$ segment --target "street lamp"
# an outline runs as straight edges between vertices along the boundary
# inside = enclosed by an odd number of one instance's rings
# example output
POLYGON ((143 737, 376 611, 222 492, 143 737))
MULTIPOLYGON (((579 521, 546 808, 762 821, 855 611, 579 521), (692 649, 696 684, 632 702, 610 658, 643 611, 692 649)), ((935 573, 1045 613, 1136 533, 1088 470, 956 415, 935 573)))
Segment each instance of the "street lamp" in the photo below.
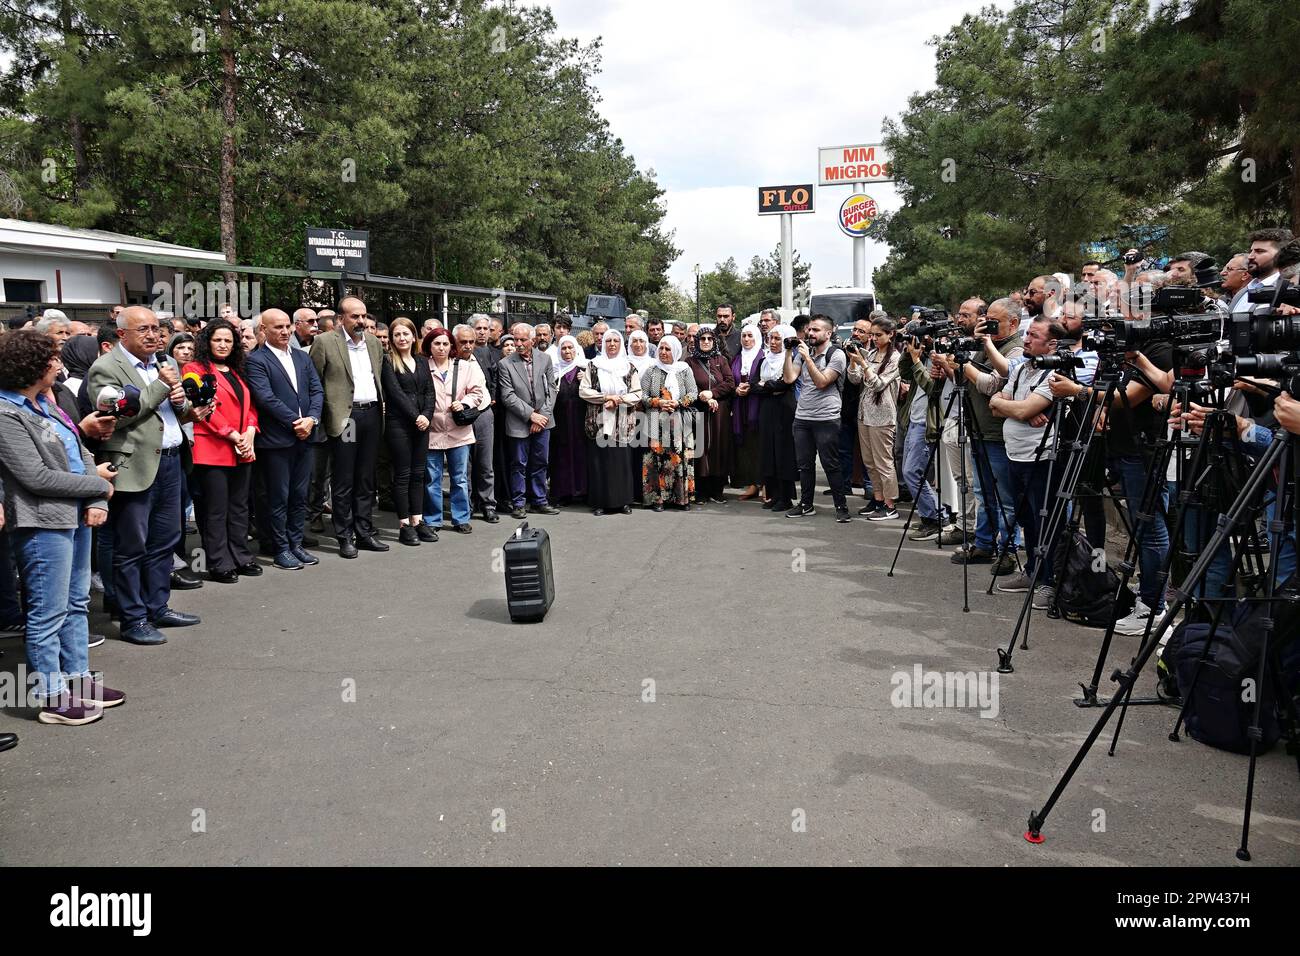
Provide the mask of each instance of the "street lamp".
POLYGON ((700 276, 701 274, 698 262, 694 267, 695 279, 695 312, 696 324, 700 323, 700 276))

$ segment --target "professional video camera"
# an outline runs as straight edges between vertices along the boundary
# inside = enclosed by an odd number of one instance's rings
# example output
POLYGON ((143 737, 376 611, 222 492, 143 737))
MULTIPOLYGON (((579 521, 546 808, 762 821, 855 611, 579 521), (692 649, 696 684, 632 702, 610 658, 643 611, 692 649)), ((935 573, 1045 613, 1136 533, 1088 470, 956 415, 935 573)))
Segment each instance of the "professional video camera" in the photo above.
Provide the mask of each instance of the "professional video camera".
POLYGON ((1217 315, 1203 315, 1206 303, 1201 289, 1186 287, 1165 287, 1156 292, 1152 302, 1153 318, 1146 320, 1125 320, 1110 318, 1093 318, 1082 320, 1084 346, 1103 354, 1136 351, 1154 341, 1169 341, 1182 346, 1213 343, 1222 337, 1222 318, 1217 315))
POLYGON ((1085 367, 1085 361, 1068 348, 1063 348, 1052 354, 1037 356, 1033 356, 1028 359, 1031 368, 1045 370, 1067 370, 1085 367))

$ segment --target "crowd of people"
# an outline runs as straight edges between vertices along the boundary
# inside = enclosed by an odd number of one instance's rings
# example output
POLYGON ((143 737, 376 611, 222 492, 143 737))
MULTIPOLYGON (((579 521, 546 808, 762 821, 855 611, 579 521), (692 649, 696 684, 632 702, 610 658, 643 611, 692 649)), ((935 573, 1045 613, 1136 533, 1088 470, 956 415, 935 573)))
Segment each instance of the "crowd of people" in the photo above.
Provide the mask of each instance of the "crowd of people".
MULTIPOLYGON (((390 498, 399 546, 437 543, 440 532, 472 534, 475 513, 488 524, 582 506, 598 517, 723 503, 728 487, 743 501, 795 520, 815 517, 818 462, 839 524, 854 521, 848 499, 860 488, 865 501, 855 516, 876 524, 900 521, 899 501, 915 504, 913 540, 956 545, 953 562, 989 565, 1003 592, 1026 593, 1037 580, 1034 607, 1051 605, 1054 570, 1034 566, 1042 522, 1056 489, 1054 427, 1105 429, 1099 485, 1114 485, 1138 534, 1140 600, 1115 631, 1135 635, 1164 603, 1159 571, 1171 544, 1163 521, 1138 522, 1151 446, 1166 426, 1156 411, 1172 383, 1172 352, 1161 341, 1126 357, 1124 376, 1102 415, 1083 423, 1055 414, 1057 405, 1090 389, 1101 359, 1078 336, 1085 316, 1136 317, 1140 298, 1165 285, 1193 285, 1204 257, 1191 252, 1157 273, 1130 261, 1124 277, 1085 262, 1081 288, 1064 276, 1037 276, 1021 291, 960 302, 951 320, 980 347, 978 361, 958 361, 907 322, 911 309, 861 318, 844 344, 827 315, 801 315, 787 326, 775 309, 739 325, 733 306, 717 306, 712 324, 682 325, 632 313, 621 331, 599 322, 575 335, 566 317, 530 326, 478 314, 450 328, 401 316, 380 323, 354 295, 327 309, 268 310, 243 321, 229 311, 209 321, 119 305, 98 330, 54 311, 0 336, 0 474, 5 507, 0 549, 0 630, 24 635, 40 722, 77 725, 93 722, 126 697, 93 676, 88 662, 90 592, 98 590, 124 641, 147 647, 166 642, 165 630, 201 623, 171 605, 171 591, 264 574, 259 551, 278 572, 310 568, 327 522, 341 558, 391 550, 379 533, 378 500, 390 498), (1067 350, 1080 358, 1071 374, 1039 369, 1031 359, 1067 350), (968 407, 951 400, 958 375, 965 378, 968 407), (186 549, 190 510, 202 548, 186 549)), ((1300 261, 1300 246, 1285 230, 1266 230, 1224 266, 1220 291, 1206 291, 1206 309, 1226 313, 1253 308, 1244 293, 1269 286, 1300 261)), ((1242 383, 1237 453, 1248 457, 1269 443, 1275 425, 1300 434, 1300 405, 1288 394, 1274 400, 1242 383)), ((1088 541, 1104 550, 1106 513, 1095 495, 1079 500, 1088 541)), ((1172 420, 1195 429, 1203 410, 1178 408, 1172 420)), ((1283 554, 1283 578, 1295 572, 1294 543, 1283 554)))

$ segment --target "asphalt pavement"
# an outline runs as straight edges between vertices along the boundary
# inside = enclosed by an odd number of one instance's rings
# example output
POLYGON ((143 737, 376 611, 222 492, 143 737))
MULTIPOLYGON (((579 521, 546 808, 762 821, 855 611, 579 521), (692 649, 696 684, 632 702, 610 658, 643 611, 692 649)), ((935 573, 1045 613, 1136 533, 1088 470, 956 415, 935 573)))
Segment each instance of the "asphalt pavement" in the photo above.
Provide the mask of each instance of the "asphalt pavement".
MULTIPOLYGON (((815 517, 788 520, 733 498, 680 512, 596 518, 580 507, 528 520, 550 532, 558 598, 542 624, 511 624, 506 607, 500 548, 517 523, 510 518, 415 548, 401 547, 347 561, 323 545, 321 566, 174 593, 173 606, 202 615, 200 627, 170 631, 167 645, 144 649, 113 639, 91 652, 91 664, 129 699, 93 726, 40 726, 29 709, 0 710, 0 729, 21 735, 19 747, 0 756, 0 862, 10 865, 723 864, 1014 865, 1294 865, 1300 862, 1300 798, 1296 764, 1277 748, 1260 759, 1251 834, 1255 864, 1236 863, 1247 758, 1167 737, 1176 713, 1163 705, 1131 708, 1113 758, 1107 730, 1047 820, 1042 846, 1022 838, 1029 811, 1042 806, 1099 714, 1071 703, 1093 668, 1101 634, 1034 614, 1028 650, 1015 650, 1013 675, 992 674, 1023 598, 984 591, 987 569, 971 568, 970 613, 962 612, 962 573, 933 542, 905 544, 895 576, 886 576, 903 522, 837 524, 824 496, 815 517), (929 672, 962 676, 974 700, 923 693, 929 672)), ((23 658, 21 640, 0 639, 0 673, 12 673, 23 658)), ((1128 662, 1138 639, 1119 637, 1105 673, 1128 662)))

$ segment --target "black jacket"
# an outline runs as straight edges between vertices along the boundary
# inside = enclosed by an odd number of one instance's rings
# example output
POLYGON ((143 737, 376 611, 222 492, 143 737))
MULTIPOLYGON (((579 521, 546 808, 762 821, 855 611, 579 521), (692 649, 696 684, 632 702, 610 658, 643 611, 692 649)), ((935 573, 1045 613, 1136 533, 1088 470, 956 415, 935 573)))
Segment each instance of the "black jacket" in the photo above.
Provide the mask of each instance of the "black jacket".
POLYGON ((381 375, 385 398, 387 423, 408 431, 415 428, 415 420, 421 415, 431 419, 434 413, 436 393, 427 361, 421 356, 416 355, 414 372, 396 368, 388 356, 384 358, 381 375))

